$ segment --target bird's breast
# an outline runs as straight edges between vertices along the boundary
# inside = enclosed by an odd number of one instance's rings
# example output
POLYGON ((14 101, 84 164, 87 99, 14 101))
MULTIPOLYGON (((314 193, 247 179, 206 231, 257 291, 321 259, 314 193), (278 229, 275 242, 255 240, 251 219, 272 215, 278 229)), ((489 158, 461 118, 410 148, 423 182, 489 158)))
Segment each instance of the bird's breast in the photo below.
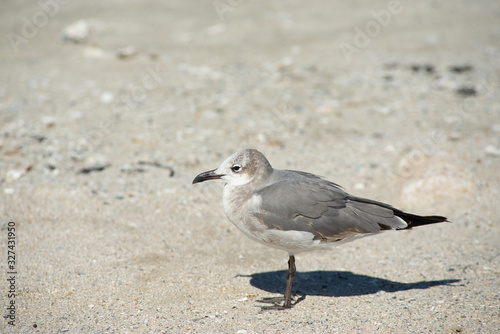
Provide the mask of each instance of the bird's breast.
POLYGON ((265 228, 255 217, 253 213, 258 211, 262 200, 260 196, 256 194, 252 194, 241 189, 241 187, 237 187, 226 185, 223 192, 223 207, 226 215, 230 221, 244 233, 252 238, 258 238, 265 228))

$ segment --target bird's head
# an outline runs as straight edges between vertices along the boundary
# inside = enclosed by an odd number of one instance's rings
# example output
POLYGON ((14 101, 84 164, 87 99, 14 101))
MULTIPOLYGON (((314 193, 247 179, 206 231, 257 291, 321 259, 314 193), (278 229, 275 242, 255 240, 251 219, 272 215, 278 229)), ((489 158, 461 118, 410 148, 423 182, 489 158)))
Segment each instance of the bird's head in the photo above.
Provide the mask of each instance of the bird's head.
POLYGON ((239 186, 247 184, 254 180, 268 177, 272 172, 272 168, 270 164, 263 154, 254 149, 246 149, 232 155, 223 161, 221 165, 216 169, 201 173, 195 177, 192 184, 214 179, 220 179, 233 186, 239 186))

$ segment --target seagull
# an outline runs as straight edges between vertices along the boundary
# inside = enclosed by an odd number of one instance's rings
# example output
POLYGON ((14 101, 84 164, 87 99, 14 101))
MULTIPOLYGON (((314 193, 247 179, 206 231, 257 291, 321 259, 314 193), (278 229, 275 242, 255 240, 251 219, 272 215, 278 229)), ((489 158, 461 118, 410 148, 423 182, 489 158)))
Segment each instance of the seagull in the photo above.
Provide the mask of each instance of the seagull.
POLYGON ((341 186, 310 173, 299 171, 274 169, 262 153, 254 149, 246 149, 230 156, 216 169, 201 173, 194 178, 193 184, 209 180, 219 179, 225 182, 222 199, 225 213, 229 220, 246 235, 255 241, 270 247, 286 251, 289 255, 287 280, 283 308, 292 308, 292 288, 295 271, 295 255, 302 252, 328 248, 333 245, 346 243, 366 236, 373 235, 386 231, 409 229, 413 227, 449 221, 444 216, 420 216, 404 212, 384 203, 351 195, 344 191, 341 186))

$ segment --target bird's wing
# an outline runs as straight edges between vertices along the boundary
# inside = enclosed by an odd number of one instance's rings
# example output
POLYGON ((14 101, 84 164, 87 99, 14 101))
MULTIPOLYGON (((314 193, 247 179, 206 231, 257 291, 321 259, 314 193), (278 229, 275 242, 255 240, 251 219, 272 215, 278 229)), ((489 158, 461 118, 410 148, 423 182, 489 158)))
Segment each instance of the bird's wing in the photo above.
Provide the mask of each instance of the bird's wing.
POLYGON ((314 239, 326 241, 340 241, 346 238, 361 234, 373 234, 385 230, 400 229, 408 226, 404 221, 394 215, 394 208, 386 204, 352 196, 346 193, 335 184, 318 178, 302 178, 298 180, 285 179, 263 188, 256 193, 261 199, 259 208, 253 214, 258 220, 268 228, 286 231, 306 231, 314 234, 314 239))

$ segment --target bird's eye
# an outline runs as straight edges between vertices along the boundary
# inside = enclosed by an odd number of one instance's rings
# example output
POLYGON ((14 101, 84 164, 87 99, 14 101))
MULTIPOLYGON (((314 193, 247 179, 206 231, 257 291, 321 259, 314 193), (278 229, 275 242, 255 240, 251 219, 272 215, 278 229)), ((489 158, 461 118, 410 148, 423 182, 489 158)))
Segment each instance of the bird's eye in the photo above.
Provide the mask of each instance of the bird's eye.
POLYGON ((232 171, 235 172, 240 172, 242 168, 240 165, 233 165, 231 168, 232 171))

